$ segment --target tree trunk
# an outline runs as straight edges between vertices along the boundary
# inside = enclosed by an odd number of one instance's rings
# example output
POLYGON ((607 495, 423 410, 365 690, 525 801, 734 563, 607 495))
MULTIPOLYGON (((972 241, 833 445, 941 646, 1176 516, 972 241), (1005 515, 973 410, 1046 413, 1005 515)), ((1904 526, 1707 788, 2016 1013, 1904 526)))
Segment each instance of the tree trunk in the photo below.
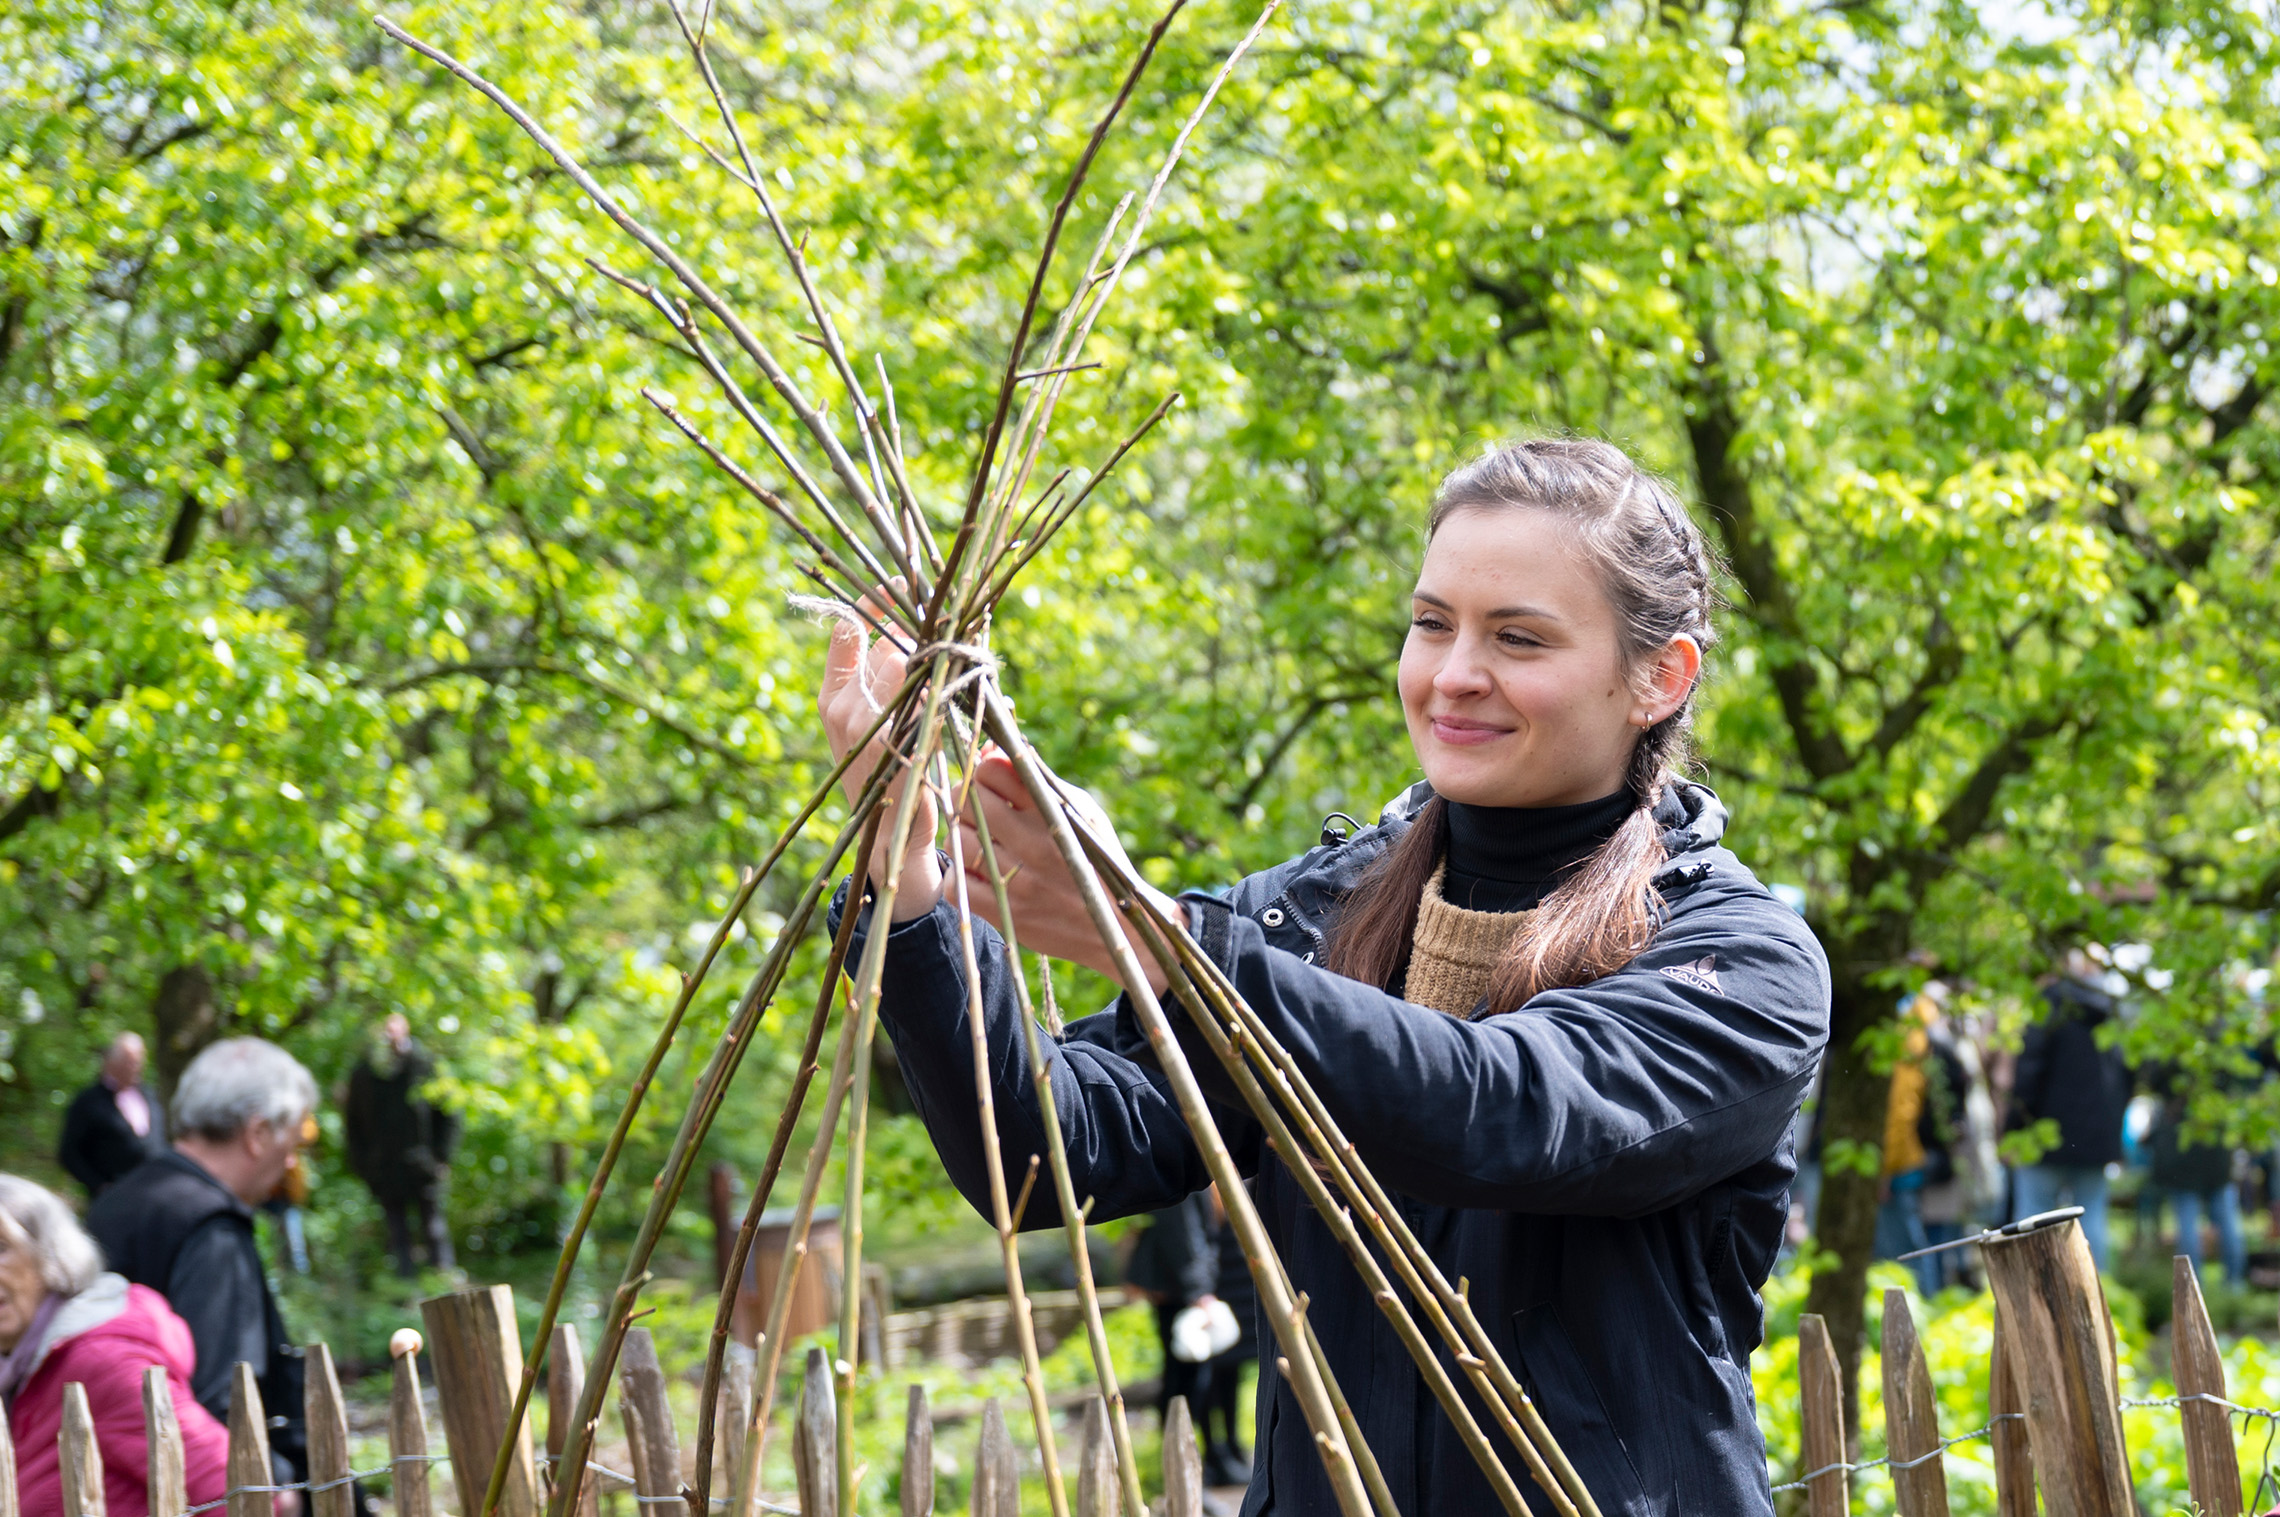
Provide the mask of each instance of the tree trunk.
POLYGON ((1823 1316, 1839 1358, 1848 1441, 1857 1447, 1859 1420, 1858 1375, 1864 1340, 1866 1275, 1874 1247, 1879 1185, 1876 1162, 1881 1153, 1890 1075, 1874 1067, 1862 1036, 1891 1016, 1896 998, 1891 989, 1868 985, 1862 972, 1833 954, 1835 979, 1827 1073, 1819 1107, 1823 1176, 1814 1234, 1817 1245, 1834 1256, 1813 1274, 1805 1310, 1823 1316), (1848 1157, 1855 1162, 1830 1164, 1830 1156, 1848 1157))
POLYGON ((212 979, 203 967, 192 963, 168 970, 160 981, 152 1011, 155 1037, 151 1049, 163 1100, 170 1104, 177 1080, 192 1058, 219 1035, 222 1020, 215 999, 212 979))

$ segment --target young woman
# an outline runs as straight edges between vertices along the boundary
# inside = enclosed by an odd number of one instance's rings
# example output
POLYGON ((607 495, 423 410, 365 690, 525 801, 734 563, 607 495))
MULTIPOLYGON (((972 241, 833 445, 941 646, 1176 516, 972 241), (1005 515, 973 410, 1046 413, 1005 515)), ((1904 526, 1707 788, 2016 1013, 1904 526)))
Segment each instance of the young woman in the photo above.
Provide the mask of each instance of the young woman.
MULTIPOLYGON (((1680 777, 1693 692, 1712 636, 1710 558, 1671 492, 1610 445, 1558 439, 1499 447, 1448 477, 1433 505, 1398 688, 1424 780, 1389 806, 1378 825, 1243 881, 1226 897, 1183 896, 1184 922, 1294 1056, 1448 1277, 1469 1279, 1473 1304, 1606 1514, 1770 1513, 1768 1474, 1746 1365, 1762 1333, 1760 1291, 1781 1240, 1794 1161, 1787 1135, 1827 1037, 1829 975, 1814 938, 1720 843, 1728 816, 1712 792, 1680 777)), ((1399 1507, 1409 1517, 1496 1511, 1490 1489, 1341 1250, 1190 1027, 1183 1041, 1399 1507)), ((1202 1162, 1126 1004, 1070 1026, 1048 1055, 1076 1188, 1101 1220, 1161 1208, 1208 1184, 1202 1162)), ((961 956, 930 807, 916 818, 889 939, 881 1017, 951 1178, 986 1208, 961 956)), ((976 794, 1003 862, 1023 946, 1112 972, 1039 817, 1001 756, 986 761, 976 794)), ((1263 1362, 1248 1513, 1329 1514, 1336 1506, 1293 1394, 1263 1362)), ((1002 943, 977 927, 998 1127, 1010 1173, 1044 1146, 1002 943)), ((853 630, 835 638, 820 708, 834 747, 843 753, 902 674, 897 657, 853 630)), ((1058 1225, 1050 1195, 1031 1197, 1026 1226, 1058 1225)))

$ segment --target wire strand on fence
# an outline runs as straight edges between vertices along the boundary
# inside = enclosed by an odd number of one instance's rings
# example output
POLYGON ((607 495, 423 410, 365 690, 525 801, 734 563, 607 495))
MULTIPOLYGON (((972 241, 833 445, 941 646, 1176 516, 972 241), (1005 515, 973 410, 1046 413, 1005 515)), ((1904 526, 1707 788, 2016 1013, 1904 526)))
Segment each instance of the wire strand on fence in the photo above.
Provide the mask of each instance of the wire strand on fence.
MULTIPOLYGON (((636 1505, 688 1505, 685 1495, 652 1496, 640 1495, 633 1489, 637 1484, 632 1475, 612 1469, 590 1459, 586 1468, 606 1479, 618 1481, 628 1488, 623 1494, 631 1495, 636 1505)), ((756 1498, 758 1510, 782 1517, 800 1517, 800 1508, 772 1503, 763 1498, 756 1498)), ((709 1507, 726 1507, 733 1504, 733 1497, 715 1496, 708 1500, 709 1507)), ((539 1455, 536 1462, 549 1467, 559 1462, 557 1456, 539 1455)))
MULTIPOLYGON (((393 1472, 401 1464, 449 1462, 449 1453, 395 1455, 384 1465, 319 1482, 306 1481, 278 1484, 245 1484, 231 1487, 218 1497, 183 1509, 173 1517, 192 1517, 224 1507, 233 1498, 240 1495, 298 1492, 318 1493, 393 1472)), ((688 1505, 684 1496, 646 1496, 633 1493, 634 1480, 631 1475, 608 1468, 597 1461, 588 1461, 588 1469, 605 1479, 620 1482, 637 1505, 688 1505)), ((780 1517, 800 1517, 800 1509, 760 1499, 756 1504, 761 1511, 780 1517)), ((730 1497, 714 1497, 709 1500, 713 1508, 731 1505, 730 1497)), ((551 1466, 557 1461, 551 1456, 540 1456, 539 1462, 551 1466)))
POLYGON ((1839 1461, 1814 1470, 1793 1481, 1772 1487, 1772 1493, 1777 1494, 1806 1488, 1814 1481, 1833 1473, 1857 1473, 1880 1468, 1910 1470, 1939 1457, 1951 1446, 1977 1439, 1991 1437, 1996 1425, 2004 1421, 2023 1420, 2024 1413, 2003 1413, 1995 1416, 1983 1427, 1944 1439, 1933 1449, 1911 1459, 1897 1460, 1887 1457, 1858 1462, 1839 1461))
MULTIPOLYGON (((2025 1419, 2022 1412, 1996 1414, 1986 1425, 1942 1440, 1934 1449, 1909 1460, 1897 1460, 1887 1457, 1857 1462, 1838 1462, 1820 1467, 1792 1481, 1770 1487, 1773 1495, 1805 1489, 1814 1481, 1834 1473, 1859 1473, 1885 1467, 1896 1471, 1913 1469, 1938 1457, 1954 1445, 1990 1437, 1998 1423, 2025 1419)), ((2207 1392, 2165 1397, 2123 1398, 2118 1405, 2124 1410, 2180 1407, 2193 1402, 2208 1403, 2249 1419, 2264 1419, 2272 1424, 2272 1431, 2280 1434, 2280 1410, 2245 1406, 2207 1392)))

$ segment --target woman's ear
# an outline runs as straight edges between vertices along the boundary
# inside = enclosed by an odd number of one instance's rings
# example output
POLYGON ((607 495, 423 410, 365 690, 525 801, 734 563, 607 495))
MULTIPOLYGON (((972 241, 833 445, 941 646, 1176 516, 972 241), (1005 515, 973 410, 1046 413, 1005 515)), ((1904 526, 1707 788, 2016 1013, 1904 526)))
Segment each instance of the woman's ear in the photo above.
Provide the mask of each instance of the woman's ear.
POLYGON ((1692 637, 1683 634, 1672 639, 1643 666, 1632 716, 1633 723, 1642 728, 1651 727, 1675 714, 1690 696, 1699 675, 1702 659, 1701 649, 1692 637))

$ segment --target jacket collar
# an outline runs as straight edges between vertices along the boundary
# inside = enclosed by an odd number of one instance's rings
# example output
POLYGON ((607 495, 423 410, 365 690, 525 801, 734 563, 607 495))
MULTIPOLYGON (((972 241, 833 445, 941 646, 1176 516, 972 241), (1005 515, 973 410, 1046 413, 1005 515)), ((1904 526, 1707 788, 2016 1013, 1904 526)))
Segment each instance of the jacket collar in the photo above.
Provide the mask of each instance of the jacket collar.
POLYGON ((86 1289, 60 1303, 21 1374, 14 1377, 17 1387, 27 1384, 51 1354, 66 1341, 116 1319, 127 1309, 128 1282, 116 1273, 101 1272, 86 1289))
MULTIPOLYGON (((1666 785, 1654 808, 1655 821, 1662 827, 1664 848, 1674 862, 1684 855, 1720 845, 1730 814, 1712 789, 1693 781, 1675 780, 1666 785)), ((1380 826, 1406 825, 1434 794, 1429 782, 1420 780, 1395 796, 1381 811, 1380 826)))
POLYGON ((202 1165, 177 1149, 169 1147, 165 1152, 155 1157, 155 1162, 173 1167, 194 1176, 218 1192, 228 1201, 230 1210, 249 1220, 253 1217, 253 1209, 202 1165))

